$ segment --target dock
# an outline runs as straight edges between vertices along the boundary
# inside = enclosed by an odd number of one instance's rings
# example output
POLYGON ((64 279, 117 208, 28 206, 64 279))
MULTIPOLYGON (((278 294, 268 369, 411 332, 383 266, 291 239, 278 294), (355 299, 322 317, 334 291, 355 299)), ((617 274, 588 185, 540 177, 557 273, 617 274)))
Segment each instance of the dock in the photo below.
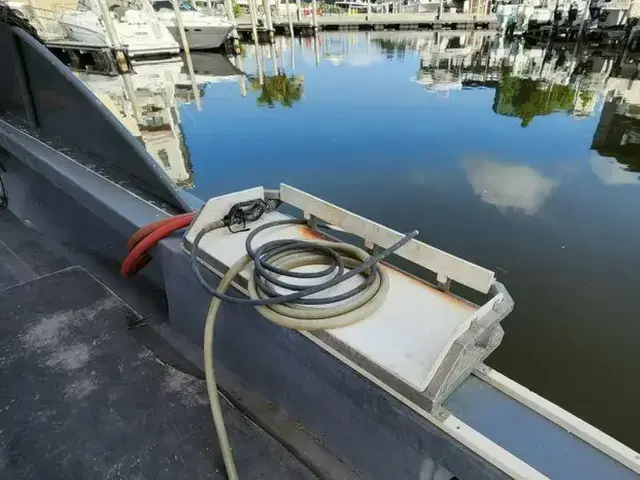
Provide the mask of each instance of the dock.
MULTIPOLYGON (((405 30, 497 30, 498 23, 495 15, 442 14, 439 19, 436 13, 411 14, 384 14, 326 15, 317 16, 318 30, 323 31, 362 31, 405 30)), ((292 25, 295 34, 304 35, 310 35, 314 33, 313 23, 310 16, 299 20, 293 20, 292 25)), ((246 16, 237 18, 237 32, 243 37, 250 37, 252 28, 250 17, 246 16)), ((273 18, 273 24, 274 34, 289 34, 289 24, 286 18, 273 18)), ((267 34, 267 28, 263 24, 257 29, 260 36, 267 34)))

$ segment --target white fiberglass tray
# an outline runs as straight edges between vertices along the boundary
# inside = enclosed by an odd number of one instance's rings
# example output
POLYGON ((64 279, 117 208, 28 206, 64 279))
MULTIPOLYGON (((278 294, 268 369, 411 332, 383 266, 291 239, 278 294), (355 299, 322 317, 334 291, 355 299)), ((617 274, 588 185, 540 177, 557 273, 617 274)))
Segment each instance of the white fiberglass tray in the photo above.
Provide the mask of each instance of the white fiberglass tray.
MULTIPOLYGON (((418 391, 423 391, 428 385, 453 342, 468 329, 472 321, 486 312, 487 308, 479 308, 387 265, 382 265, 389 275, 390 283, 389 292, 383 305, 368 318, 350 326, 327 331, 333 337, 418 391)), ((232 233, 225 229, 218 229, 206 235, 200 243, 200 249, 227 268, 246 253, 245 242, 248 232, 232 233)), ((205 224, 222 217, 237 202, 262 197, 261 188, 210 200, 186 236, 186 242, 190 245, 197 233, 205 224)), ((319 239, 319 233, 301 225, 288 225, 267 230, 255 238, 255 247, 267 241, 278 239, 319 239)), ((247 227, 256 227, 265 223, 290 218, 278 212, 270 212, 247 227)), ((355 278, 321 294, 325 296, 347 290, 360 280, 355 278)), ((251 274, 251 270, 247 269, 240 274, 247 280, 251 274)))

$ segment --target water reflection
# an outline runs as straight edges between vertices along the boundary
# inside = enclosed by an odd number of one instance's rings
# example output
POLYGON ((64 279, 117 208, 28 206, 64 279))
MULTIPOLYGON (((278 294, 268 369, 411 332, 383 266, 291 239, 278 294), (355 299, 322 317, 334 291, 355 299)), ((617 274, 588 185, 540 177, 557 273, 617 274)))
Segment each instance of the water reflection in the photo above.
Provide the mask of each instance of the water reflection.
POLYGON ((303 92, 303 81, 302 77, 296 76, 288 76, 284 73, 271 76, 266 76, 261 84, 257 77, 251 77, 250 81, 252 90, 257 91, 261 94, 256 99, 257 104, 261 106, 267 106, 272 108, 278 103, 285 107, 290 107, 296 102, 301 100, 303 92))
POLYGON ((178 58, 165 62, 135 65, 135 73, 113 77, 95 73, 81 72, 76 75, 145 147, 154 159, 162 166, 169 176, 179 187, 193 187, 193 169, 188 146, 181 128, 181 106, 199 100, 205 96, 207 85, 228 81, 234 81, 240 73, 223 55, 198 53, 191 56, 196 74, 193 79, 186 73, 182 59, 178 58))
POLYGON ((590 164, 594 174, 606 185, 633 185, 640 184, 640 174, 626 169, 619 163, 615 160, 597 155, 590 159, 590 164))
MULTIPOLYGON (((493 90, 492 111, 498 115, 517 118, 521 127, 529 127, 540 117, 563 111, 576 119, 600 114, 600 121, 593 138, 592 147, 599 155, 616 159, 626 169, 640 170, 640 80, 635 79, 638 75, 638 64, 628 59, 628 52, 605 55, 569 45, 553 48, 549 45, 528 47, 522 42, 509 42, 488 32, 476 31, 443 31, 439 32, 396 32, 326 33, 318 39, 279 37, 274 45, 243 45, 241 56, 228 58, 218 54, 200 52, 192 54, 196 79, 189 78, 181 61, 149 65, 136 65, 132 76, 107 79, 96 74, 80 73, 80 77, 114 112, 129 129, 149 147, 149 151, 180 186, 191 185, 192 178, 187 151, 180 128, 180 105, 198 102, 212 84, 227 81, 238 82, 240 95, 254 98, 257 106, 290 108, 305 98, 304 76, 295 72, 295 60, 298 56, 305 64, 349 68, 369 67, 384 60, 415 62, 416 68, 412 81, 429 91, 447 98, 455 92, 472 88, 493 90)), ((411 85, 394 84, 388 94, 411 85)))
POLYGON ((637 69, 631 78, 619 77, 608 78, 606 85, 607 91, 599 122, 593 137, 591 148, 603 156, 614 158, 628 169, 640 173, 640 80, 634 79, 639 74, 637 69))
POLYGON ((485 202, 501 209, 515 209, 530 215, 537 213, 552 192, 555 184, 552 179, 547 178, 528 166, 504 163, 488 160, 467 160, 462 163, 474 192, 485 202))
POLYGON ((640 384, 615 379, 640 377, 636 340, 640 335, 636 287, 639 264, 640 224, 636 205, 640 204, 640 79, 636 52, 604 52, 569 44, 527 46, 520 42, 507 42, 486 32, 326 32, 315 39, 279 37, 274 45, 245 45, 237 58, 204 53, 194 56, 195 78, 189 78, 181 64, 138 66, 130 77, 112 78, 78 74, 181 185, 193 185, 194 194, 204 198, 257 185, 272 187, 284 181, 401 231, 421 230, 421 240, 496 271, 516 300, 516 308, 505 324, 506 339, 489 364, 639 450, 637 430, 640 384), (616 390, 618 409, 601 408, 616 390))

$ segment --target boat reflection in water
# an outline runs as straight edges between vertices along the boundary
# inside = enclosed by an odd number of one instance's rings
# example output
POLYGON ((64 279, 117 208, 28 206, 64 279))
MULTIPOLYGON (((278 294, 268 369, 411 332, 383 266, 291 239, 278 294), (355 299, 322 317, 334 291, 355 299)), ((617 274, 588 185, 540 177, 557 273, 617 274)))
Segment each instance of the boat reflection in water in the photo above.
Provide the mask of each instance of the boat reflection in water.
MULTIPOLYGON (((296 71, 296 60, 305 64, 327 65, 337 68, 366 68, 385 59, 403 59, 410 51, 418 55, 417 69, 412 81, 424 87, 426 91, 445 97, 463 89, 475 88, 495 90, 492 110, 499 115, 519 118, 522 127, 527 127, 538 117, 562 111, 575 118, 589 117, 598 114, 598 106, 602 106, 600 122, 594 135, 592 148, 602 156, 615 158, 623 166, 620 171, 633 170, 640 171, 640 81, 635 63, 622 61, 621 56, 592 53, 574 46, 569 48, 527 47, 521 42, 509 42, 489 32, 475 31, 463 32, 445 31, 441 32, 400 32, 324 33, 318 40, 277 37, 274 45, 244 44, 240 55, 235 57, 203 52, 191 53, 196 78, 190 79, 181 60, 150 64, 136 64, 134 75, 110 78, 84 72, 78 75, 149 149, 150 153, 170 172, 170 176, 178 183, 190 182, 192 175, 188 168, 177 164, 188 164, 188 156, 180 130, 180 105, 191 102, 198 104, 206 89, 218 82, 238 82, 241 96, 251 95, 259 107, 291 107, 305 97, 304 76, 296 71)), ((627 183, 636 178, 633 174, 612 175, 606 178, 626 178, 627 183)), ((604 162, 594 159, 597 172, 604 172, 604 162)), ((476 172, 467 159, 464 169, 476 172)))
POLYGON ((181 127, 180 106, 193 102, 199 104, 201 99, 206 93, 206 87, 210 84, 237 80, 242 73, 231 64, 227 58, 219 54, 205 53, 192 54, 195 74, 192 79, 187 73, 181 58, 166 62, 135 65, 135 73, 113 77, 94 73, 77 73, 78 77, 145 147, 152 156, 165 170, 171 179, 179 186, 188 187, 193 186, 193 171, 189 152, 181 127))

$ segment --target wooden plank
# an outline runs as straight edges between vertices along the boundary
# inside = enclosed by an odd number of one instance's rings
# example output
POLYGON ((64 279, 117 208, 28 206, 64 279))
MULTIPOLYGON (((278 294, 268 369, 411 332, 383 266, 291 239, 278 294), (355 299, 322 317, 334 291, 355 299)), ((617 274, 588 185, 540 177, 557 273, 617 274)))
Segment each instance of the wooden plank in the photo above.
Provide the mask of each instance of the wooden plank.
MULTIPOLYGON (((329 203, 314 196, 285 184, 281 184, 280 189, 281 200, 302 210, 306 216, 313 215, 331 224, 341 228, 381 247, 387 248, 403 237, 400 233, 329 203)), ((401 248, 396 253, 400 256, 440 275, 458 282, 483 293, 487 293, 494 279, 494 272, 483 268, 414 239, 401 248)))
POLYGON ((579 418, 500 373, 484 365, 474 372, 475 375, 495 388, 506 394, 567 431, 625 466, 634 472, 640 474, 640 454, 579 418))

